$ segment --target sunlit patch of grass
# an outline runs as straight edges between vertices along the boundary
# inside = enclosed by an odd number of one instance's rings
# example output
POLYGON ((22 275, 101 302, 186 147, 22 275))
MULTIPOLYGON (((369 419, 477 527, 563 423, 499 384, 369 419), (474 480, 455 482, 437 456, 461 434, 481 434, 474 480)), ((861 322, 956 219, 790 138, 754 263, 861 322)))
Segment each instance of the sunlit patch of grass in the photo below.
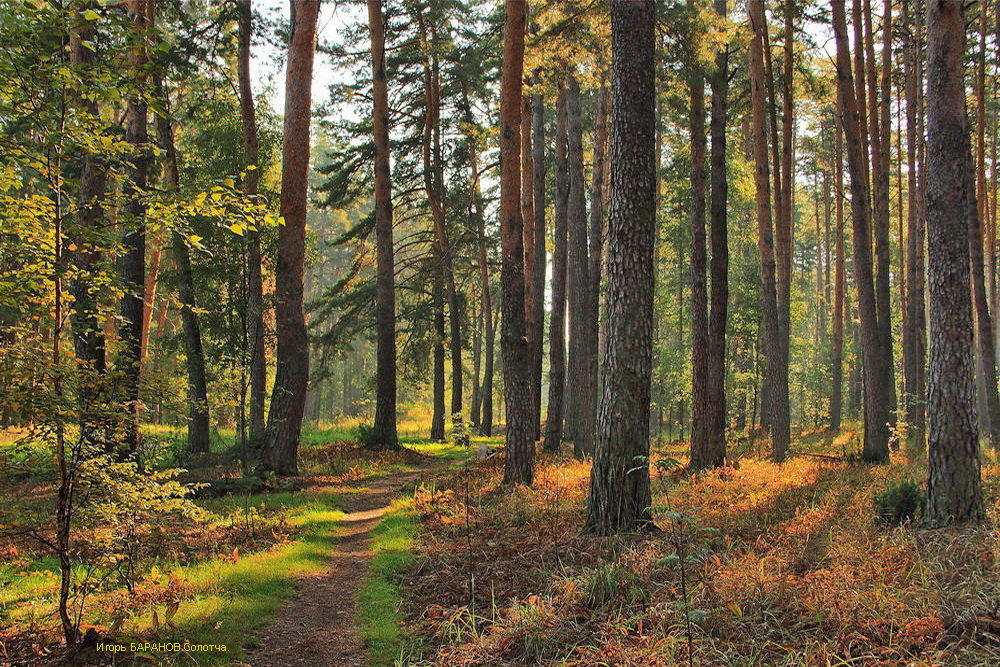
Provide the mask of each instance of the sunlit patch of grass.
POLYGON ((405 634, 402 629, 403 617, 400 609, 402 605, 399 576, 413 561, 412 547, 417 533, 417 523, 412 498, 406 498, 394 502, 379 524, 372 532, 372 549, 375 554, 369 566, 369 576, 358 594, 358 603, 362 626, 361 631, 370 665, 377 667, 390 666, 403 661, 416 652, 413 638, 405 634))

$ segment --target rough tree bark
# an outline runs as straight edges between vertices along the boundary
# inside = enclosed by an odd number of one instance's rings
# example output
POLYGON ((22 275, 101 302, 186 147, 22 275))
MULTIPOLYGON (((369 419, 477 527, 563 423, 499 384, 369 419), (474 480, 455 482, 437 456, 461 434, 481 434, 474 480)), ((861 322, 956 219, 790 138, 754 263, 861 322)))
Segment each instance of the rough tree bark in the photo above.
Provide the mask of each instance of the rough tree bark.
POLYGON ((597 426, 586 530, 601 535, 652 527, 650 486, 648 462, 654 290, 655 200, 655 5, 653 0, 611 0, 612 56, 611 172, 607 254, 607 347, 602 376, 604 380, 597 426))
POLYGON ((285 93, 280 210, 284 223, 279 230, 275 280, 275 308, 277 339, 276 373, 265 435, 265 468, 281 475, 297 475, 297 455, 309 368, 308 345, 303 300, 304 265, 311 109, 311 89, 319 0, 290 0, 291 21, 285 93))
POLYGON ((980 476, 979 439, 972 352, 973 333, 972 306, 969 285, 968 202, 973 181, 968 123, 966 113, 963 64, 965 31, 963 3, 927 0, 927 188, 928 282, 930 301, 930 327, 928 407, 928 443, 929 465, 927 519, 937 525, 983 520, 984 510, 980 476))
POLYGON ((367 0, 371 47, 373 90, 374 176, 376 255, 376 327, 377 331, 376 402, 373 430, 368 445, 377 449, 398 449, 396 418, 396 364, 393 219, 391 188, 389 131, 389 106, 385 64, 385 30, 381 0, 367 0))
POLYGON ((520 172, 520 119, 522 103, 524 44, 527 4, 525 0, 504 0, 505 16, 500 96, 500 189, 502 324, 501 346, 504 365, 504 394, 507 417, 506 450, 504 484, 530 484, 533 478, 534 466, 534 444, 531 425, 530 352, 525 333, 524 300, 523 227, 519 202, 521 185, 520 172))

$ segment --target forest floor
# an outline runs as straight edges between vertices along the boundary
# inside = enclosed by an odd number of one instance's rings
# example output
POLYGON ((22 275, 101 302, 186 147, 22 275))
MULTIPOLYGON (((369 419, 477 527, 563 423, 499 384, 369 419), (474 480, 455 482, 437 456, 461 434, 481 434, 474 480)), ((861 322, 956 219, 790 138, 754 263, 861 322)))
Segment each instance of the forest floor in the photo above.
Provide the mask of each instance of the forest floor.
MULTIPOLYGON (((126 648, 115 654, 88 649, 68 664, 239 665, 392 664, 402 642, 396 574, 409 563, 416 524, 412 496, 413 483, 424 471, 444 468, 469 455, 470 448, 429 442, 414 429, 401 433, 405 451, 376 454, 361 448, 351 424, 304 432, 300 455, 302 475, 266 490, 195 499, 199 518, 165 517, 157 521, 117 527, 113 534, 123 536, 134 551, 127 553, 127 570, 105 526, 81 524, 73 533, 81 561, 75 573, 79 594, 73 599, 86 630, 126 648), (175 651, 169 648, 174 643, 225 646, 224 650, 175 651)), ((37 539, 11 531, 9 526, 34 526, 40 537, 50 534, 54 471, 46 448, 23 432, 0 433, 0 487, 5 488, 5 501, 0 509, 0 666, 67 664, 59 643, 55 610, 59 563, 37 539)), ((146 442, 166 449, 158 454, 159 469, 183 465, 182 481, 239 480, 240 463, 232 458, 232 435, 216 436, 212 454, 201 460, 185 460, 170 453, 183 434, 173 429, 149 428, 146 442)))
MULTIPOLYGON (((657 442, 652 455, 654 510, 659 533, 600 539, 582 534, 590 465, 567 456, 539 455, 534 486, 510 492, 501 488, 503 454, 478 460, 467 447, 426 442, 419 427, 405 437, 406 452, 375 455, 360 448, 352 431, 334 427, 303 434, 302 474, 289 489, 197 500, 207 517, 195 523, 168 522, 140 534, 143 551, 128 592, 114 575, 91 589, 83 610, 85 626, 127 645, 131 641, 226 644, 228 652, 174 653, 140 650, 124 656, 94 656, 99 664, 226 665, 521 666, 828 665, 1000 665, 1000 457, 987 450, 983 470, 990 522, 983 526, 935 532, 914 523, 883 525, 876 520, 875 497, 927 476, 924 459, 895 451, 889 465, 869 466, 857 462, 858 435, 849 427, 836 434, 821 430, 796 433, 791 458, 781 465, 769 462, 762 438, 730 442, 731 462, 720 470, 694 474, 686 471, 686 442, 657 442)), ((22 539, 0 539, 0 665, 53 664, 58 654, 53 607, 56 561, 36 545, 22 539)), ((21 442, 5 445, 0 437, 0 483, 8 492, 3 510, 44 524, 52 503, 51 470, 21 442)), ((217 454, 184 474, 197 477, 227 469, 224 455, 217 454)), ((499 449, 501 438, 473 440, 499 449)), ((85 545, 92 536, 83 529, 76 537, 85 545)))
POLYGON ((373 531, 401 498, 401 494, 422 475, 427 474, 427 469, 394 472, 365 483, 359 493, 345 495, 342 504, 343 515, 334 539, 334 551, 330 554, 328 567, 321 572, 307 575, 296 582, 296 594, 247 650, 247 663, 256 667, 312 667, 316 665, 336 665, 346 667, 363 667, 368 664, 366 647, 359 621, 358 599, 375 555, 373 531))
POLYGON ((763 440, 730 442, 731 462, 724 468, 700 474, 685 470, 687 443, 657 443, 652 456, 654 512, 659 531, 651 535, 599 539, 582 533, 590 465, 564 456, 541 455, 532 487, 508 493, 501 490, 502 456, 438 475, 435 488, 418 489, 415 500, 421 523, 415 561, 405 575, 407 631, 425 641, 405 664, 455 667, 535 665, 649 667, 683 665, 930 665, 993 666, 1000 664, 1000 471, 997 452, 985 451, 983 473, 990 521, 984 526, 946 530, 924 530, 917 521, 887 526, 876 520, 875 498, 886 491, 926 480, 926 462, 895 451, 889 465, 869 466, 857 461, 858 435, 848 428, 838 434, 822 430, 796 433, 789 461, 779 465, 766 460, 763 440))

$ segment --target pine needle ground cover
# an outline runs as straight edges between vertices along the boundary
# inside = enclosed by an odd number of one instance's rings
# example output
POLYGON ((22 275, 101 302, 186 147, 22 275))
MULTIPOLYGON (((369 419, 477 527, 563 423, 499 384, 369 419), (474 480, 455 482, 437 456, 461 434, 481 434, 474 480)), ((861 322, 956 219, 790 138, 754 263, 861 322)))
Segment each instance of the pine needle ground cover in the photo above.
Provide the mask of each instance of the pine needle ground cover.
POLYGON ((853 432, 835 436, 820 431, 798 435, 792 445, 798 454, 782 465, 746 457, 713 472, 691 475, 679 465, 658 465, 656 461, 683 461, 682 446, 657 446, 653 459, 654 496, 659 532, 649 536, 600 539, 581 535, 589 464, 558 456, 541 460, 534 487, 501 492, 502 462, 495 459, 460 469, 415 496, 421 522, 416 559, 407 578, 407 624, 429 640, 422 664, 449 665, 875 665, 995 665, 1000 659, 1000 533, 997 529, 1000 465, 990 457, 983 469, 991 523, 975 528, 929 531, 914 521, 890 528, 878 522, 874 498, 899 480, 924 480, 925 464, 895 452, 889 465, 866 467, 840 455, 854 446, 853 432))

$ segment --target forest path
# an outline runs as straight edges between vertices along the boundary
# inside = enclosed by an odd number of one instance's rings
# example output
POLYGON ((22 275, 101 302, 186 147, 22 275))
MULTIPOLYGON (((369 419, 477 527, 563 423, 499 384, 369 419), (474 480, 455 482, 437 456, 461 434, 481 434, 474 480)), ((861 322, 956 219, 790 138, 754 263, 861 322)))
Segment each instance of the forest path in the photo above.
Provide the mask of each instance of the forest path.
POLYGON ((438 467, 433 461, 427 468, 392 473, 346 486, 358 490, 343 496, 343 509, 347 514, 342 518, 328 566, 324 571, 303 577, 296 582, 296 592, 274 619, 259 635, 259 648, 247 650, 246 663, 255 667, 307 666, 312 667, 364 667, 367 663, 364 643, 360 634, 356 597, 369 571, 369 563, 373 557, 371 532, 379 523, 393 501, 402 495, 405 486, 438 467))

